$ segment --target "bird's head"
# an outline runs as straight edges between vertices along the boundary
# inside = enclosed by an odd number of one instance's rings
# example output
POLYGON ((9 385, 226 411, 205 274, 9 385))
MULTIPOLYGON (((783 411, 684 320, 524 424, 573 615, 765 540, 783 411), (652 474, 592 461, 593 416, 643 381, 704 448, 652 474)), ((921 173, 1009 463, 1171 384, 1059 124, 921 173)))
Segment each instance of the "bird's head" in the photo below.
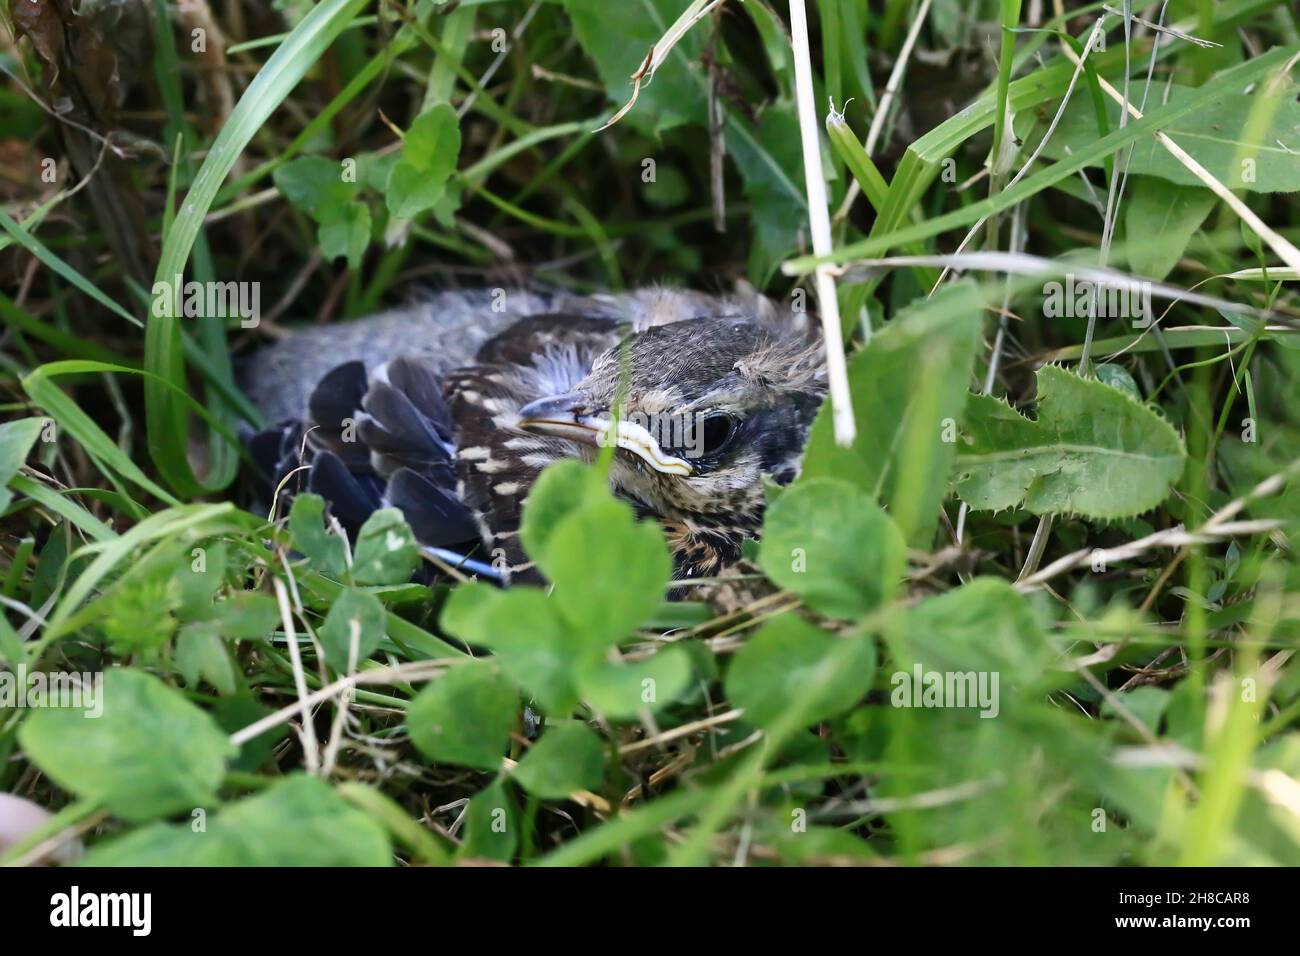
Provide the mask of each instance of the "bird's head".
POLYGON ((625 339, 596 360, 588 374, 568 393, 538 400, 520 408, 520 429, 573 441, 585 457, 595 458, 602 446, 616 446, 609 474, 614 490, 667 521, 681 521, 695 528, 752 529, 761 521, 764 475, 784 484, 796 475, 806 435, 826 390, 820 345, 743 319, 699 318, 653 327, 625 339))

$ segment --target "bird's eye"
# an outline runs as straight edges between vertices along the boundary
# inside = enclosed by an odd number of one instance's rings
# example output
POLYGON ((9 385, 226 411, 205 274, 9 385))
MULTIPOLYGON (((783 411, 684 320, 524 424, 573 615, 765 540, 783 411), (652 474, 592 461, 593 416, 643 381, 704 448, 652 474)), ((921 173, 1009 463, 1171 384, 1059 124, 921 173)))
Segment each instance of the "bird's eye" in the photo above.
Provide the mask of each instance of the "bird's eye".
POLYGON ((706 416, 702 423, 702 430, 701 453, 705 456, 710 456, 718 453, 730 442, 740 422, 733 416, 727 413, 713 413, 706 416))

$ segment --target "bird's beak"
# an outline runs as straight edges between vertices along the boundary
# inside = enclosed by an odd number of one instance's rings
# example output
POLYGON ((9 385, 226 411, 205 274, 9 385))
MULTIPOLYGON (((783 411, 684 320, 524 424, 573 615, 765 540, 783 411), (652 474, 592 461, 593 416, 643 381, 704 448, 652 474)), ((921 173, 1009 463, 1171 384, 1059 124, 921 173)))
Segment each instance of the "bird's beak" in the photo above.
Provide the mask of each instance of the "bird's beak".
POLYGON ((517 427, 523 430, 597 447, 604 447, 613 444, 637 456, 658 472, 684 477, 692 474, 693 469, 689 462, 665 453, 653 435, 641 425, 624 420, 614 421, 605 415, 596 413, 589 397, 578 392, 533 401, 520 409, 517 427))

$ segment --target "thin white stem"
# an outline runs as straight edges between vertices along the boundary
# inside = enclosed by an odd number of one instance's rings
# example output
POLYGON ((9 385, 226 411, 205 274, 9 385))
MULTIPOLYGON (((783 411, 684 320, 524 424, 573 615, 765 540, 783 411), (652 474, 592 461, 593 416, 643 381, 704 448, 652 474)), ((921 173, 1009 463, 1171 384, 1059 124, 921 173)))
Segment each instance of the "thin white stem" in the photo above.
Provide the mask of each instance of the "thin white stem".
MULTIPOLYGON (((814 254, 820 258, 828 257, 833 250, 827 197, 818 134, 820 125, 815 108, 805 0, 790 0, 791 28, 795 73, 796 92, 811 235, 814 254)), ((846 446, 852 443, 856 430, 848 382, 836 288, 831 265, 823 263, 814 270, 826 357, 834 436, 837 443, 846 446)))
MULTIPOLYGON (((354 694, 354 685, 344 689, 339 696, 329 738, 323 759, 323 775, 327 777, 333 772, 341 744, 347 713, 354 694)), ((353 618, 349 623, 349 650, 347 668, 347 675, 351 676, 356 672, 359 653, 360 623, 359 618, 353 618)))
POLYGON ((328 699, 343 690, 363 684, 389 684, 413 682, 432 679, 448 667, 469 658, 459 659, 440 659, 411 662, 391 667, 373 669, 339 679, 256 721, 231 735, 230 741, 238 747, 286 721, 305 706, 309 707, 328 699))
POLYGON ((285 584, 277 576, 273 581, 291 661, 296 691, 299 699, 297 706, 302 725, 301 735, 307 772, 316 775, 320 767, 319 745, 312 720, 311 708, 307 701, 308 694, 300 651, 293 623, 293 614, 285 584))

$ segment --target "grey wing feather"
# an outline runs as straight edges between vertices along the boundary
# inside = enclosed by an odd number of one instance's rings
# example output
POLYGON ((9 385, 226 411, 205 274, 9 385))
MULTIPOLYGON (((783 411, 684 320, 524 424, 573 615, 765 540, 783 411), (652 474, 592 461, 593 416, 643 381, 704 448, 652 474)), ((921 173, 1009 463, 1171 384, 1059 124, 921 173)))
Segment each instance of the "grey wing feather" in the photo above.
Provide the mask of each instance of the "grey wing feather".
POLYGON ((269 423, 306 418, 306 402, 316 383, 334 368, 346 362, 360 361, 368 372, 403 355, 423 360, 435 376, 472 364, 480 347, 519 319, 545 313, 566 313, 625 322, 636 331, 697 316, 741 316, 790 328, 806 326, 807 317, 743 287, 729 295, 716 295, 667 287, 649 287, 626 293, 583 295, 541 288, 456 290, 425 294, 412 304, 362 319, 300 329, 273 345, 262 349, 238 365, 239 382, 269 423))

